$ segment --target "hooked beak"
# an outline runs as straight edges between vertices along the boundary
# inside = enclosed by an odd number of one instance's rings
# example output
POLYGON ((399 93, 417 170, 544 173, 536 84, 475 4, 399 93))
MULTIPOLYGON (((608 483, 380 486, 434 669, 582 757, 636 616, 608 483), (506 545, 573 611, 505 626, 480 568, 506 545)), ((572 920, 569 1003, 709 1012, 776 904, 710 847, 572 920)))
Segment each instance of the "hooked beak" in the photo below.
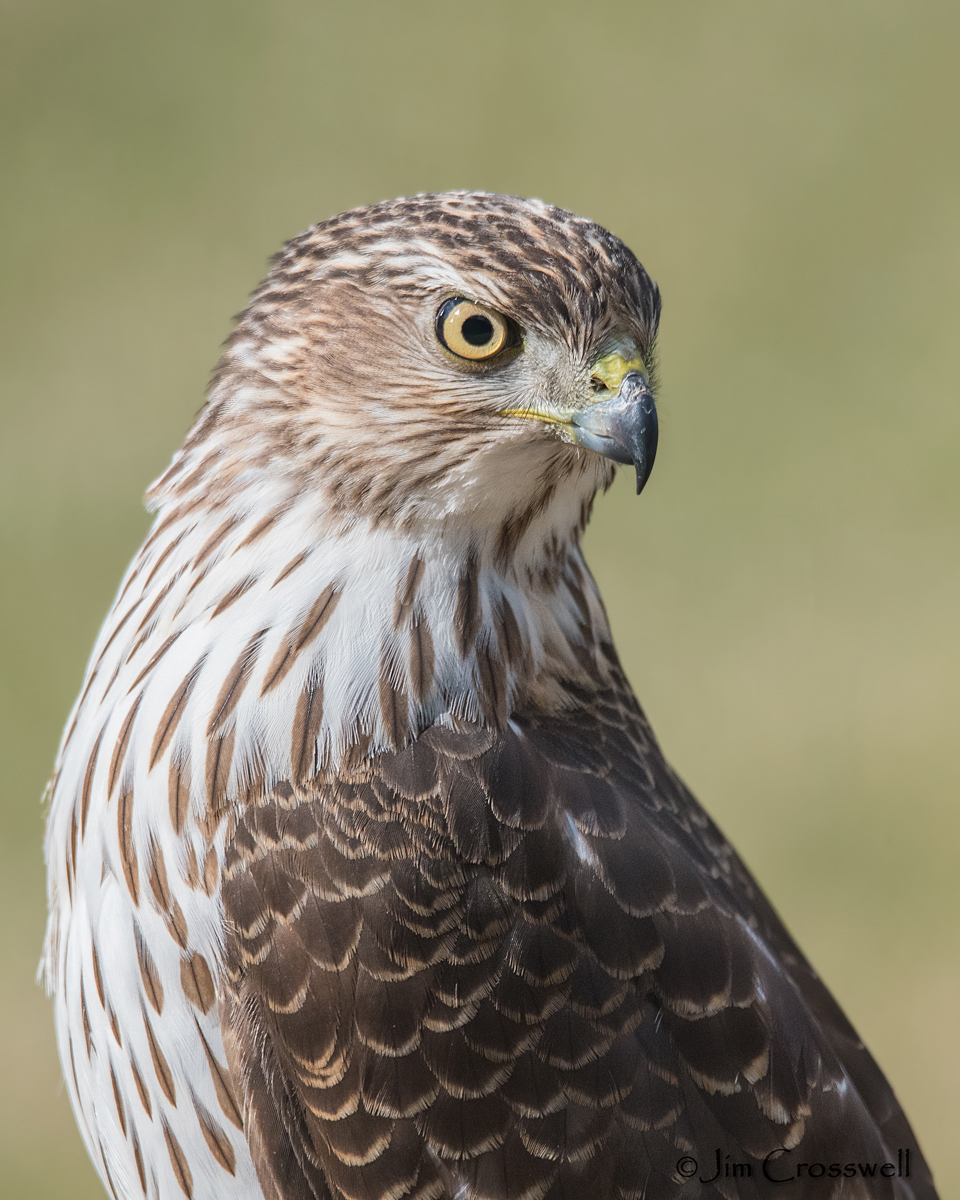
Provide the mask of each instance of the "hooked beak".
POLYGON ((646 379, 639 371, 631 370, 623 376, 616 395, 593 404, 573 415, 570 422, 570 432, 579 444, 617 462, 633 464, 636 470, 637 494, 641 492, 652 471, 658 443, 658 421, 654 399, 646 379))

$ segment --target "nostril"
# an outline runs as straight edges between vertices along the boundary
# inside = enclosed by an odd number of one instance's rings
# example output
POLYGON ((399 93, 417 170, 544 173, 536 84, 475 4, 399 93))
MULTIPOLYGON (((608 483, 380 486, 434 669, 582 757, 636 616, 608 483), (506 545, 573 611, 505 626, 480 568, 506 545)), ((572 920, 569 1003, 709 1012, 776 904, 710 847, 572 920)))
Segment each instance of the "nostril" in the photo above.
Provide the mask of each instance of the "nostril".
POLYGON ((607 390, 607 384, 599 376, 593 375, 590 380, 590 386, 593 392, 597 392, 607 390))

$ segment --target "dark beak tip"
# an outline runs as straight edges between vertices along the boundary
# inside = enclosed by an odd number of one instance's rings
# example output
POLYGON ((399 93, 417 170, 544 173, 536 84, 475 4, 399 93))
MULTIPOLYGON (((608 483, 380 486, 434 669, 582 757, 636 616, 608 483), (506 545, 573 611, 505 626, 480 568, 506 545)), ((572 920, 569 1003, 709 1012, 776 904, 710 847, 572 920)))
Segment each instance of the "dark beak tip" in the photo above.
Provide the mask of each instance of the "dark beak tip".
POLYGON ((636 471, 637 487, 637 496, 641 493, 651 474, 656 457, 659 435, 657 411, 652 395, 646 389, 639 402, 640 420, 637 424, 633 463, 636 471))

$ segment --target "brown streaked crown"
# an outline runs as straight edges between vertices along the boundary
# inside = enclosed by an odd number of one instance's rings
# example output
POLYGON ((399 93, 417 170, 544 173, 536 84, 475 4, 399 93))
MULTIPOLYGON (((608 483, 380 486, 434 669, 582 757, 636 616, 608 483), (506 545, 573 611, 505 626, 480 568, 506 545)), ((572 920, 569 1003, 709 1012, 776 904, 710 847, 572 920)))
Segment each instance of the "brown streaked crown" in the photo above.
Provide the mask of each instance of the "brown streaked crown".
POLYGON ((346 277, 373 293, 386 282, 416 292, 419 281, 411 279, 402 250, 431 250, 469 274, 504 276, 519 320, 560 333, 593 335, 608 313, 635 315, 637 336, 652 341, 661 309, 659 291, 635 256, 622 241, 592 221, 543 202, 494 193, 454 192, 418 195, 354 209, 317 224, 290 240, 273 258, 270 274, 251 299, 250 315, 265 298, 289 298, 319 272, 325 278, 346 277), (321 269, 346 250, 367 257, 363 265, 335 268, 328 275, 321 269))

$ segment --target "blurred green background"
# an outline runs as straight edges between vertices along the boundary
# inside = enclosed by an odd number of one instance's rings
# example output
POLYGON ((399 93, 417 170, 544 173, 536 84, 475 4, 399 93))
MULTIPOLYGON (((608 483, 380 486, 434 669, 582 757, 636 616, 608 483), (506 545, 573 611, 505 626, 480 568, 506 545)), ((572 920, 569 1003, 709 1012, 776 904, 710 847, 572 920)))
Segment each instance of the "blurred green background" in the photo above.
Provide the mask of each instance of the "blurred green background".
POLYGON ((416 3, 217 0, 0 0, 0 245, 2 381, 0 428, 0 822, 0 1195, 21 1198, 100 1197, 59 1081, 50 1006, 33 982, 44 922, 40 796, 91 645, 124 567, 148 527, 140 496, 183 437, 234 314, 282 241, 314 221, 358 204, 412 192, 469 186, 539 196, 595 218, 633 246, 664 291, 660 459, 641 502, 625 477, 598 507, 589 546, 626 665, 669 755, 739 847, 893 1080, 948 1197, 960 1195, 960 805, 960 587, 957 330, 960 325, 960 7, 955 0, 784 0, 416 3))

